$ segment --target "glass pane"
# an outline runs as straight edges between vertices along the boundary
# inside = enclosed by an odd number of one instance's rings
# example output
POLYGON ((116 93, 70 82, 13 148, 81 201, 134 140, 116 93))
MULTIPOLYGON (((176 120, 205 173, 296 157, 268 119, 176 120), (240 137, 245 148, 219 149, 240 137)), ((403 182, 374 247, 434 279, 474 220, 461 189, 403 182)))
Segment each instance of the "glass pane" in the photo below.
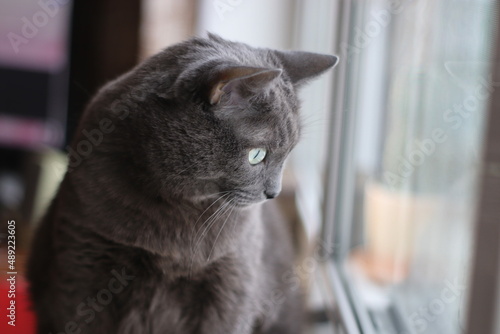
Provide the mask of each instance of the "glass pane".
POLYGON ((341 178, 335 239, 344 251, 339 255, 353 301, 359 309, 368 311, 370 322, 379 333, 460 333, 466 312, 467 280, 471 250, 472 223, 485 116, 489 95, 496 86, 489 73, 490 57, 494 44, 495 0, 450 0, 382 1, 353 1, 350 41, 340 45, 347 60, 346 126, 352 129, 344 140, 341 178))

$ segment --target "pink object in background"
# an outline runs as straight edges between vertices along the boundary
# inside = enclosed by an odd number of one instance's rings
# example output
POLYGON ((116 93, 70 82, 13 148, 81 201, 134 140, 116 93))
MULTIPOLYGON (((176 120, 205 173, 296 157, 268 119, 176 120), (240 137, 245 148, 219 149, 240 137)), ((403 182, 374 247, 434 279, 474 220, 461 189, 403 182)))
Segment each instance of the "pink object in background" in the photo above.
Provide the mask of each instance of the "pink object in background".
POLYGON ((0 4, 0 47, 0 66, 53 72, 63 67, 67 61, 68 31, 67 27, 71 10, 71 1, 65 0, 43 0, 39 1, 23 0, 3 0, 0 4))
POLYGON ((58 146, 62 144, 64 137, 62 131, 62 127, 42 120, 9 117, 4 115, 0 115, 0 144, 11 146, 31 148, 45 146, 58 146))

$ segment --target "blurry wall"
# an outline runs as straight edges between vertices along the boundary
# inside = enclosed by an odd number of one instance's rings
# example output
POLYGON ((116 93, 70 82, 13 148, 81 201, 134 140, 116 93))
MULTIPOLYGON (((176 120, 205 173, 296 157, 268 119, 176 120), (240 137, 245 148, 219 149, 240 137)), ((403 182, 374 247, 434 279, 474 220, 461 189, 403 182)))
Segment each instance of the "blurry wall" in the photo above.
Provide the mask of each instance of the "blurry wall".
POLYGON ((197 20, 196 33, 199 35, 206 35, 206 31, 218 34, 227 39, 244 42, 254 46, 274 48, 277 49, 289 49, 292 45, 292 40, 294 23, 295 1, 284 0, 200 0, 197 20))
POLYGON ((141 42, 140 51, 140 58, 143 59, 156 53, 168 46, 182 41, 193 35, 197 10, 197 0, 142 0, 142 7, 140 35, 141 42))
POLYGON ((72 40, 70 70, 70 99, 68 115, 68 137, 70 141, 81 113, 87 102, 101 85, 134 67, 138 61, 139 47, 139 26, 141 14, 141 0, 122 1, 118 0, 75 0, 73 11, 72 40))

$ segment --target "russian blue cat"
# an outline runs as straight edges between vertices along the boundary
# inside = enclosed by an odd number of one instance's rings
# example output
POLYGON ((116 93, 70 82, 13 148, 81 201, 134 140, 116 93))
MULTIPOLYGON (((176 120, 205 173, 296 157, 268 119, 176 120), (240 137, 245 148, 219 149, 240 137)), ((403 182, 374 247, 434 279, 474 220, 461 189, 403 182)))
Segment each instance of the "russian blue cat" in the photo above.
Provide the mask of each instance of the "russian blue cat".
POLYGON ((304 52, 279 51, 252 47, 210 34, 208 38, 194 38, 166 49, 102 88, 86 108, 71 146, 72 153, 67 172, 53 201, 35 236, 28 267, 28 275, 34 307, 38 317, 38 333, 93 333, 206 334, 300 333, 302 314, 299 280, 290 273, 293 264, 293 250, 288 228, 270 200, 280 194, 283 165, 286 158, 299 139, 301 127, 297 89, 308 80, 319 75, 336 64, 338 57, 304 52))

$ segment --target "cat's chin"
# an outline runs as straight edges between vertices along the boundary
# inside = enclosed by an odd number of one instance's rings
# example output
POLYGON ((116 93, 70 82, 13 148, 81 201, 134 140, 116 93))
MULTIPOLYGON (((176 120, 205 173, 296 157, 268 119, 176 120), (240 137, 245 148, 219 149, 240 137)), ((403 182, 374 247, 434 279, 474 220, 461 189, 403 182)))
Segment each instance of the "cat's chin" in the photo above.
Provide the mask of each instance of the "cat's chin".
POLYGON ((210 195, 194 196, 190 198, 190 202, 197 204, 202 204, 211 203, 209 204, 220 202, 220 204, 226 203, 230 206, 237 208, 247 208, 256 205, 264 203, 267 199, 259 198, 250 198, 246 196, 242 196, 234 195, 232 196, 228 194, 228 196, 214 195, 210 195))
POLYGON ((247 199, 239 199, 241 200, 236 200, 231 203, 235 206, 235 207, 244 209, 245 208, 250 208, 254 206, 259 205, 267 201, 265 200, 267 199, 251 199, 253 200, 247 199))
POLYGON ((264 201, 254 202, 250 202, 236 203, 235 202, 234 207, 241 209, 248 209, 261 204, 266 201, 262 200, 264 201))

